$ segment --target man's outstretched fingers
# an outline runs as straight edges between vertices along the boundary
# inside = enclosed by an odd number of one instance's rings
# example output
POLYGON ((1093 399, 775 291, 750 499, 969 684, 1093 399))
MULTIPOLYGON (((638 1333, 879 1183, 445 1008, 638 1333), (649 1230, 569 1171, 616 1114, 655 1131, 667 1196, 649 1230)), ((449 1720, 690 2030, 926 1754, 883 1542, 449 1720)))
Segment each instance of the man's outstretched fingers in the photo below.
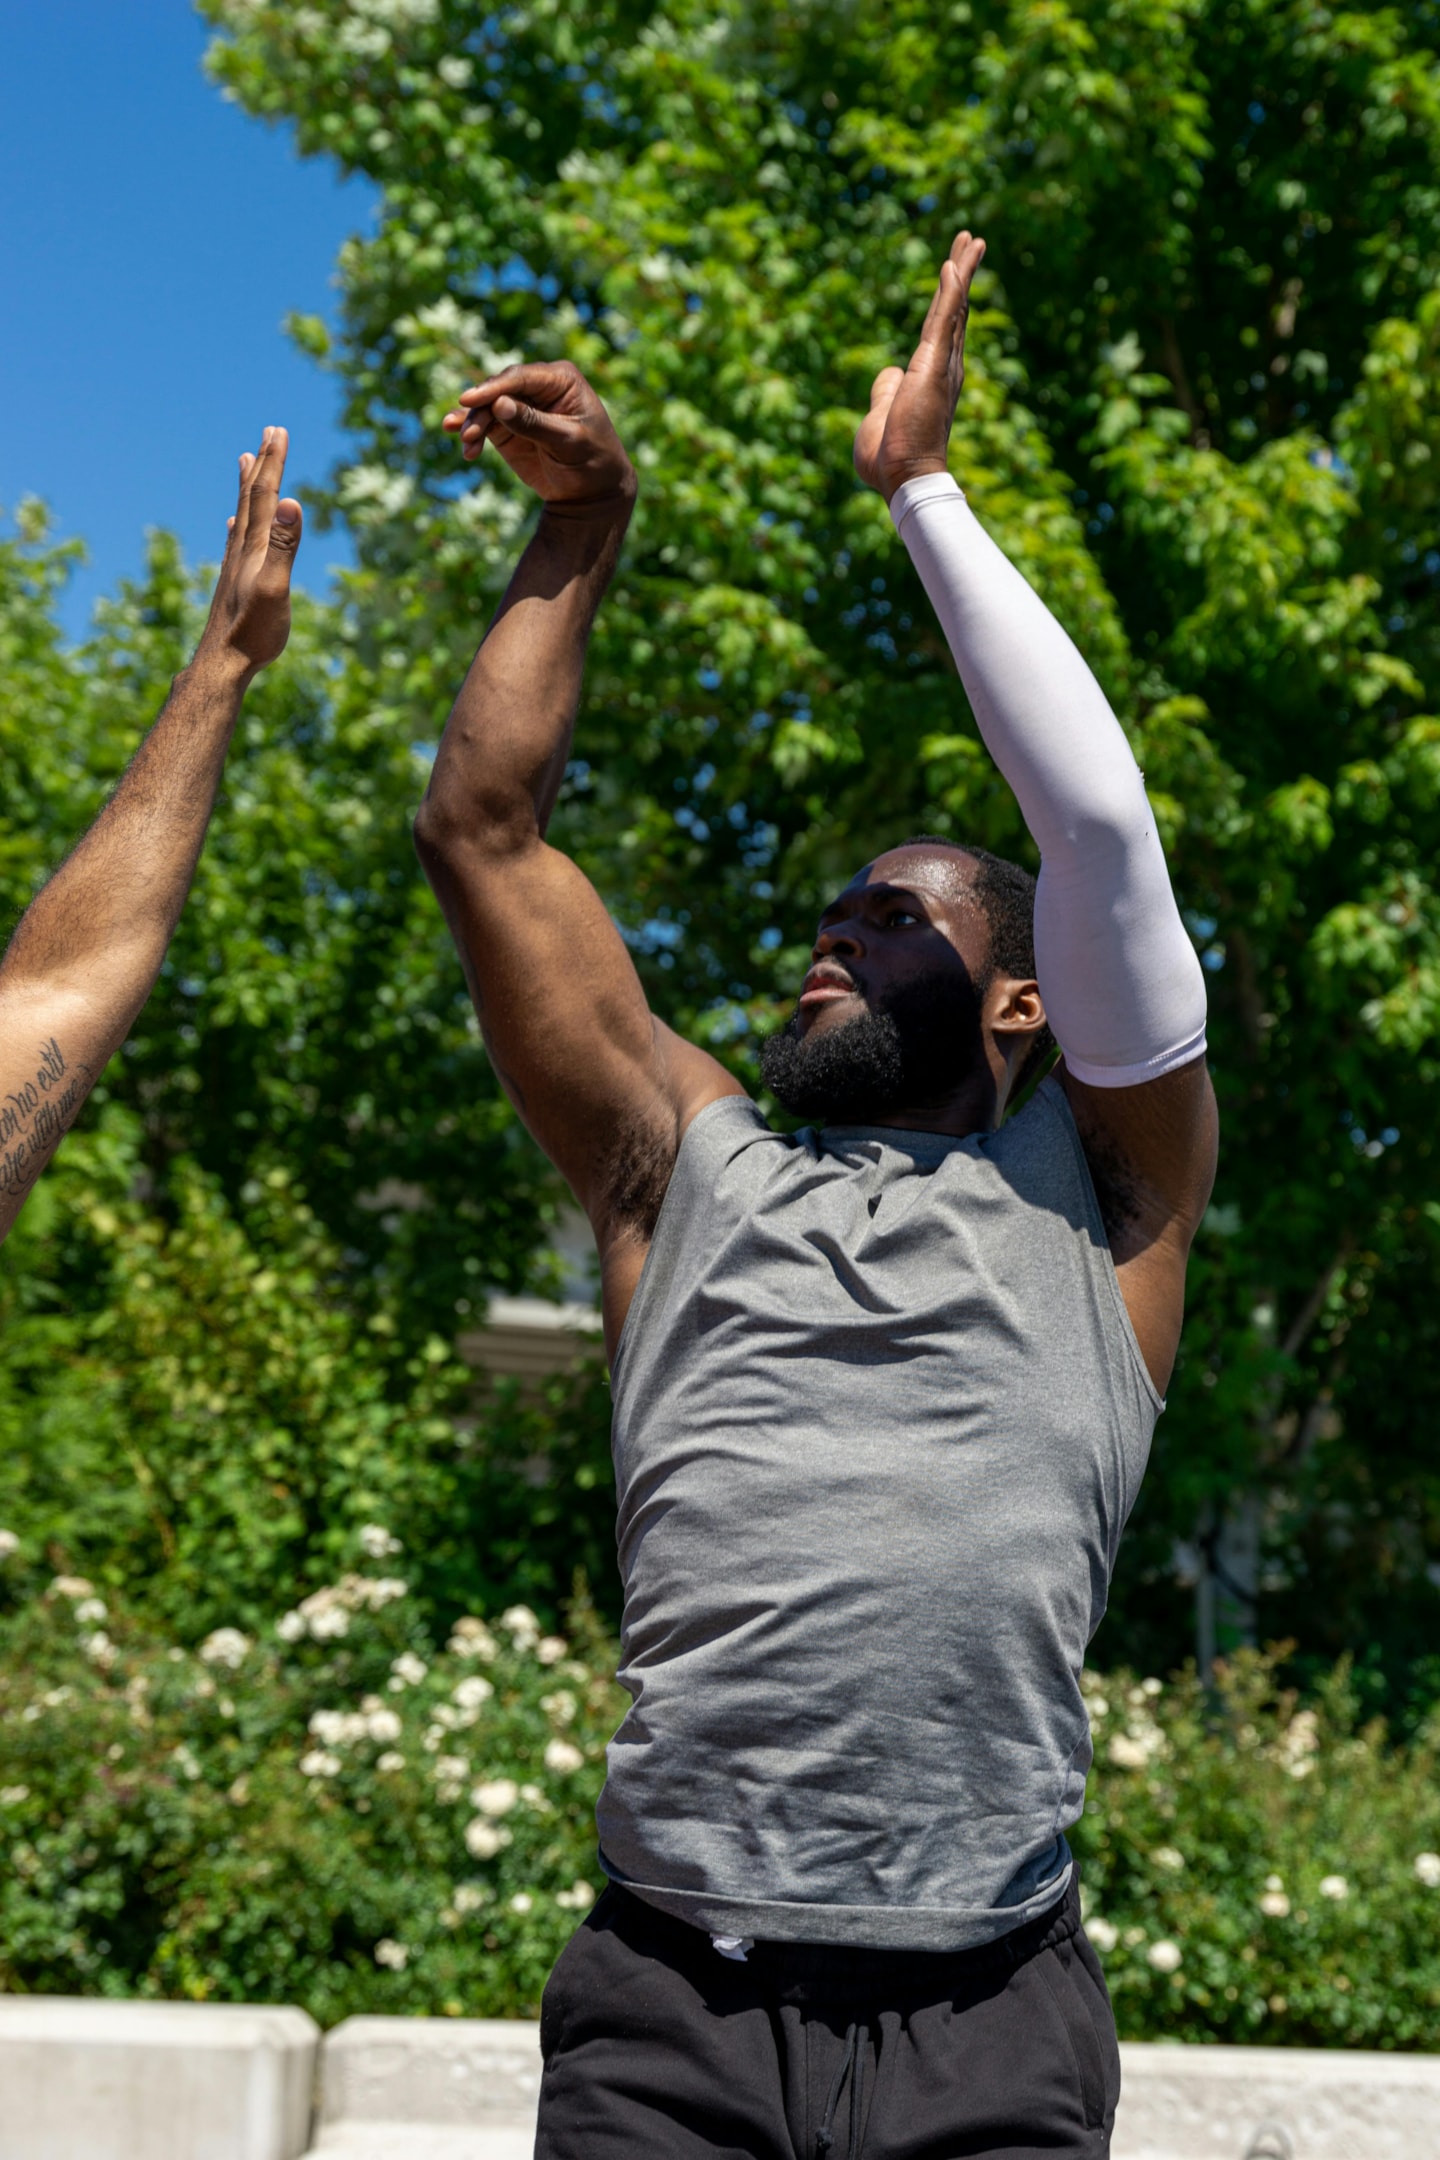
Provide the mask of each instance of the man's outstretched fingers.
POLYGON ((250 515, 245 544, 252 547, 267 545, 278 501, 288 447, 288 433, 283 427, 267 427, 264 431, 261 448, 251 476, 250 493, 250 515))
POLYGON ((238 461, 239 479, 236 512, 228 521, 228 540, 243 545, 248 524, 250 484, 254 461, 253 454, 246 452, 240 454, 238 461))

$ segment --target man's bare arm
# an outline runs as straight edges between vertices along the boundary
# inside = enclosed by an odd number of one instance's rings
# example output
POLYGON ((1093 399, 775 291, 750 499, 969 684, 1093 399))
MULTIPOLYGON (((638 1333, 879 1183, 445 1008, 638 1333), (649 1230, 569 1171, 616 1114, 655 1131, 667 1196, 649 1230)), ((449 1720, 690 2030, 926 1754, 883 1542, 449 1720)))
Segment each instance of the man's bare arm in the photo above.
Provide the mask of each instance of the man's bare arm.
POLYGON ((206 628, 195 654, 104 811, 25 913, 0 963, 0 1239, 7 1233, 38 1176, 149 995, 189 889, 240 704, 255 673, 283 650, 289 631, 291 571, 303 524, 299 503, 279 498, 287 445, 285 429, 266 429, 259 453, 242 457, 240 494, 206 628))
POLYGON ((488 441, 545 502, 540 521, 455 703, 415 825, 416 848, 455 936, 494 1068, 530 1131, 566 1178, 591 1218, 604 1266, 607 1328, 613 1349, 685 1124, 703 1104, 739 1088, 721 1066, 653 1019, 628 951, 591 884, 569 858, 546 844, 545 831, 566 769, 593 618, 615 569, 634 499, 634 474, 601 403, 575 368, 556 364, 516 368, 465 394, 446 424, 473 458, 488 441))

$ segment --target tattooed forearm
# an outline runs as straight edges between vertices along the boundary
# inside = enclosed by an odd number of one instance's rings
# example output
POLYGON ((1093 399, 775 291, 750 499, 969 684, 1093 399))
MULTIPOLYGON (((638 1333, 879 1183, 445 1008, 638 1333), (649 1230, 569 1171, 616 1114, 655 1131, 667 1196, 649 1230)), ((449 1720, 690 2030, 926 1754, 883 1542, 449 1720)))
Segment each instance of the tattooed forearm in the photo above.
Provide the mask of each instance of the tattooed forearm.
POLYGON ((41 1047, 35 1077, 0 1097, 0 1195, 21 1196, 27 1193, 77 1113, 91 1082, 91 1067, 80 1060, 72 1067, 53 1036, 41 1047))

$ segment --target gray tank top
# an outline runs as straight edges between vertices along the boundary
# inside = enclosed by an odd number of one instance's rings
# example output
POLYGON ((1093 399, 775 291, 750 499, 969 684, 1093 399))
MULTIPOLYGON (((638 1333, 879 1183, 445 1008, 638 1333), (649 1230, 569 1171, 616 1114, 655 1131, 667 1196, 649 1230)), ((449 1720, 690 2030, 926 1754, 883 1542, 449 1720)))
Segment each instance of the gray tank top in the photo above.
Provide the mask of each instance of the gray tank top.
POLYGON ((614 1446, 624 1610, 620 1679, 634 1700, 612 1744, 597 1817, 606 1872, 660 1909, 719 1935, 943 1952, 987 1942, 1046 1909, 1064 1893, 1072 1867, 1063 1831, 1080 1814, 1091 1748, 1079 1681, 1160 1410, 1122 1301, 1086 1162, 1063 1090, 1053 1078, 1000 1131, 963 1138, 857 1126, 779 1135, 748 1098, 726 1097, 701 1112, 687 1131, 614 1366, 614 1446))

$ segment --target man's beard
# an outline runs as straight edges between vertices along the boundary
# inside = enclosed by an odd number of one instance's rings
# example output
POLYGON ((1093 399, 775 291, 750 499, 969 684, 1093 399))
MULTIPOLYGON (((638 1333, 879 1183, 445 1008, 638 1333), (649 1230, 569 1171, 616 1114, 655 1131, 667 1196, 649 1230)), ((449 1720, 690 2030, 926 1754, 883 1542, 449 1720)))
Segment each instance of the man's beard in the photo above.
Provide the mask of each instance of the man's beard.
POLYGON ((965 1081, 983 1058, 980 996, 968 981, 958 985, 953 976, 945 980, 921 979, 893 991, 879 1011, 866 1011, 849 1021, 801 1035, 798 1014, 760 1045, 761 1074, 767 1087, 790 1114, 824 1123, 863 1123, 940 1103, 965 1081))

